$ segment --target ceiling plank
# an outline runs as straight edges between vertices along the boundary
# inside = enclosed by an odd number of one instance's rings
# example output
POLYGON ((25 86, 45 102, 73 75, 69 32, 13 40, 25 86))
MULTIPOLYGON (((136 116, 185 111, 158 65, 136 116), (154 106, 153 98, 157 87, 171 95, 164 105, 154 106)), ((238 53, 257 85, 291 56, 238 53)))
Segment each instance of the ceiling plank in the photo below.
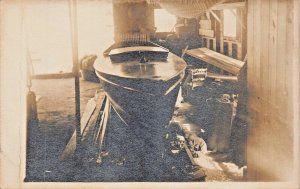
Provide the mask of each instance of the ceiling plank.
POLYGON ((239 2, 229 3, 218 4, 212 7, 211 10, 217 10, 230 9, 245 8, 246 3, 245 2, 244 0, 243 2, 239 2))

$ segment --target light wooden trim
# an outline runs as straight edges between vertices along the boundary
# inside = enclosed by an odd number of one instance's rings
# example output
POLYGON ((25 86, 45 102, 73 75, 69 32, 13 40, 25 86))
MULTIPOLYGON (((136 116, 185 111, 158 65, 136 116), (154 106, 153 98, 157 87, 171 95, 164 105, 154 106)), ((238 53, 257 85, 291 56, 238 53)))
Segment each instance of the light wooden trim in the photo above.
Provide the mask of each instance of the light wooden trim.
POLYGON ((244 0, 243 2, 239 2, 229 3, 218 4, 212 7, 211 10, 218 10, 231 9, 244 8, 246 7, 246 3, 244 0))

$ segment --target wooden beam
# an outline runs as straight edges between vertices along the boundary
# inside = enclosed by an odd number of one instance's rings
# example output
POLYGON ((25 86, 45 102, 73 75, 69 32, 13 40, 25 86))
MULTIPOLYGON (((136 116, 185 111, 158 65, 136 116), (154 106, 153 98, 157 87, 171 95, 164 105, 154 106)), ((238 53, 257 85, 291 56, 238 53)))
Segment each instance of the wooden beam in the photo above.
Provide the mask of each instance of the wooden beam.
POLYGON ((230 57, 232 57, 232 42, 227 42, 228 46, 227 49, 229 58, 230 57))
POLYGON ((74 73, 72 72, 68 72, 70 73, 66 73, 50 74, 36 74, 31 76, 31 79, 55 79, 70 78, 74 78, 74 73))
POLYGON ((211 10, 217 10, 232 9, 245 8, 246 4, 244 0, 243 2, 239 2, 229 3, 218 4, 212 7, 211 10))
POLYGON ((222 23, 221 19, 211 10, 208 11, 213 15, 213 17, 220 23, 222 23))
POLYGON ((208 78, 217 79, 229 81, 238 81, 238 77, 236 76, 225 75, 219 74, 208 72, 207 75, 208 78))
POLYGON ((244 29, 246 29, 246 26, 241 22, 240 18, 237 18, 237 14, 231 9, 230 8, 230 12, 236 17, 237 21, 242 27, 244 29))
POLYGON ((223 22, 224 18, 224 13, 223 11, 219 11, 219 13, 221 21, 219 24, 220 26, 219 25, 219 29, 220 35, 219 33, 220 37, 219 39, 220 49, 220 53, 224 54, 224 26, 223 22))

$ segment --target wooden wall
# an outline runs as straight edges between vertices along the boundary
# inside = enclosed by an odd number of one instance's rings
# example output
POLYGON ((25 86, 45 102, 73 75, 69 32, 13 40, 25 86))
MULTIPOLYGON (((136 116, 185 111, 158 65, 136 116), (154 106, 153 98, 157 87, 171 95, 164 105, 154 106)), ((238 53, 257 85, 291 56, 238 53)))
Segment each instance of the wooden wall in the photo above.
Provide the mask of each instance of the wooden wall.
POLYGON ((299 53, 299 19, 298 15, 299 11, 299 0, 248 0, 247 5, 248 14, 247 23, 248 42, 247 46, 248 58, 248 88, 249 94, 248 103, 248 107, 250 119, 247 149, 248 175, 248 180, 261 180, 265 181, 274 180, 281 180, 283 181, 292 179, 294 163, 294 141, 298 140, 294 135, 296 130, 299 125, 295 125, 299 117, 299 90, 299 53))

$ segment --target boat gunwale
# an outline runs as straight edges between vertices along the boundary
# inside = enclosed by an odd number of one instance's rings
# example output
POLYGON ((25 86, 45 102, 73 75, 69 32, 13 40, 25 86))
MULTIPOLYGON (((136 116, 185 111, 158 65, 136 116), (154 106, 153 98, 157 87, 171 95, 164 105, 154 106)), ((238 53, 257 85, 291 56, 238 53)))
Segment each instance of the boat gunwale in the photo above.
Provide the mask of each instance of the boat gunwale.
POLYGON ((176 72, 168 77, 169 78, 155 77, 143 78, 131 76, 130 75, 122 76, 119 75, 114 73, 108 73, 101 70, 100 66, 101 66, 100 60, 99 58, 95 62, 93 66, 95 70, 95 72, 97 72, 110 75, 117 77, 123 78, 134 79, 139 79, 157 81, 168 81, 184 72, 187 66, 186 62, 181 58, 174 54, 170 52, 169 53, 168 58, 167 57, 166 61, 150 61, 146 63, 140 63, 137 61, 125 61, 121 63, 115 63, 111 61, 109 57, 103 57, 103 59, 101 59, 105 61, 106 62, 101 64, 103 64, 107 63, 117 65, 134 64, 144 66, 142 65, 151 64, 176 64, 176 62, 170 62, 167 60, 170 59, 175 58, 172 60, 183 62, 185 64, 181 70, 176 72))
POLYGON ((131 46, 129 47, 124 47, 116 48, 111 50, 108 55, 110 56, 112 55, 116 55, 129 53, 136 52, 156 52, 167 53, 171 52, 167 49, 159 46, 160 47, 150 46, 131 46), (121 51, 119 52, 114 52, 116 51, 121 51))

